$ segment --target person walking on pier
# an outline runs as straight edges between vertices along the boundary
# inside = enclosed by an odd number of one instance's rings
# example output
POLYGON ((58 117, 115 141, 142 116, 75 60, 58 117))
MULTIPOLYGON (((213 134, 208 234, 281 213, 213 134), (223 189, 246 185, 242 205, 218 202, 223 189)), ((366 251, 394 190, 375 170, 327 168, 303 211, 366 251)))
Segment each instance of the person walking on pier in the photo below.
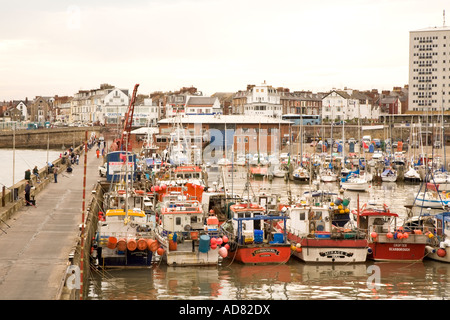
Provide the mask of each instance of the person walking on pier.
POLYGON ((56 166, 53 167, 54 183, 57 183, 58 167, 56 166))
POLYGON ((25 194, 25 198, 26 204, 24 205, 29 206, 31 205, 31 203, 30 195, 31 189, 30 182, 31 181, 27 180, 24 192, 25 194))

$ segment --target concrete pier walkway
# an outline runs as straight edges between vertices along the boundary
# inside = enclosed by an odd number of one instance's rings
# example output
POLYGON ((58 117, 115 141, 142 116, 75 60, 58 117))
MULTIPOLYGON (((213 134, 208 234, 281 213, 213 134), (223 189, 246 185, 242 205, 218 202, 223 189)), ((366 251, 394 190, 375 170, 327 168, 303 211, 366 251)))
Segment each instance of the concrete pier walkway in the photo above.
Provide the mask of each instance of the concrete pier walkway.
MULTIPOLYGON (((68 264, 68 257, 78 241, 79 229, 82 219, 82 205, 84 166, 84 153, 80 158, 79 165, 73 165, 73 173, 68 173, 64 171, 58 174, 57 183, 53 183, 53 175, 48 176, 51 181, 35 198, 36 206, 25 206, 20 209, 9 219, 0 223, 0 228, 6 232, 0 231, 0 300, 54 300, 58 299, 64 284, 65 274, 68 264)), ((86 204, 96 183, 99 179, 98 166, 102 164, 103 158, 97 159, 94 147, 87 154, 86 195, 86 204)), ((24 201, 22 193, 19 201, 24 201)))

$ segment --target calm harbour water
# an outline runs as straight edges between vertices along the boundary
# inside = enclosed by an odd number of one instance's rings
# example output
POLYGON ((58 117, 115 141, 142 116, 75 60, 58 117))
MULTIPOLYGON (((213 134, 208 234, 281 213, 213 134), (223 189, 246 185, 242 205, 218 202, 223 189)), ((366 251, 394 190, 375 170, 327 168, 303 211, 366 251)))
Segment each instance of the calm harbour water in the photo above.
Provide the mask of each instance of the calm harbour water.
MULTIPOLYGON (((439 300, 448 299, 450 295, 450 264, 425 259, 419 263, 377 263, 370 261, 361 264, 331 265, 306 264, 293 256, 287 264, 281 265, 249 266, 224 260, 216 267, 171 267, 161 264, 146 268, 128 269, 124 268, 93 272, 91 276, 86 299, 91 300, 377 300, 391 299, 398 300, 439 300), (375 274, 380 276, 373 280, 375 274)), ((391 183, 371 184, 370 192, 362 193, 347 191, 343 195, 351 198, 350 209, 356 208, 357 195, 360 195, 360 206, 370 199, 386 204, 401 217, 406 217, 406 210, 403 206, 413 199, 420 186, 391 183)), ((288 183, 281 179, 274 179, 272 183, 265 181, 252 181, 252 188, 256 192, 260 189, 286 196, 286 191, 290 188, 293 194, 300 194, 310 189, 308 185, 288 183)), ((338 192, 338 184, 322 184, 322 188, 338 192)), ((243 190, 244 185, 235 184, 235 191, 243 190)))
POLYGON ((0 184, 9 187, 25 178, 25 171, 28 169, 33 170, 34 166, 36 166, 40 169, 47 165, 47 161, 52 162, 57 159, 58 159, 62 151, 58 150, 48 150, 48 154, 46 149, 37 149, 33 150, 27 149, 5 149, 0 149, 0 165, 2 169, 0 171, 0 184), (14 184, 13 181, 13 167, 14 169, 14 184))

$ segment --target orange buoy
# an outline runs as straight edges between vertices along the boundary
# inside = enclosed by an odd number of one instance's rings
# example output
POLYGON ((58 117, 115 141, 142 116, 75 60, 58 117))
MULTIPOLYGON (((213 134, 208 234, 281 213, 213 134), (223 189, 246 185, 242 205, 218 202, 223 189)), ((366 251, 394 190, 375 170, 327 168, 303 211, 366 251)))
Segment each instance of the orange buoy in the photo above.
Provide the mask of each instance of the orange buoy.
POLYGON ((127 248, 129 251, 133 251, 136 250, 137 246, 137 243, 135 239, 129 239, 127 242, 127 248))
POLYGON ((159 245, 157 240, 152 239, 148 239, 147 242, 147 246, 149 250, 153 252, 157 251, 159 245))
POLYGON ((191 233, 190 232, 191 240, 198 240, 198 238, 199 232, 197 231, 193 231, 191 233))
POLYGON ((446 250, 442 248, 439 248, 436 253, 438 253, 436 254, 440 257, 444 257, 446 254, 446 250))
POLYGON ((160 247, 156 250, 158 255, 162 256, 164 254, 165 250, 161 247, 160 247))
POLYGON ((373 238, 377 238, 377 234, 375 231, 371 233, 371 237, 373 238))
POLYGON ((409 237, 409 233, 408 232, 404 232, 403 234, 403 238, 406 239, 409 237))
POLYGON ((389 239, 393 238, 393 234, 390 232, 389 231, 386 235, 387 238, 389 239))
POLYGON ((414 234, 422 235, 423 234, 421 230, 417 229, 418 230, 414 230, 414 234))
POLYGON ((172 240, 169 240, 169 250, 172 251, 176 251, 177 249, 177 242, 172 240))
POLYGON ((117 243, 117 249, 120 251, 125 251, 127 247, 127 243, 125 239, 121 238, 123 239, 119 239, 117 243))
POLYGON ((146 250, 147 248, 147 241, 145 239, 141 238, 137 241, 137 246, 138 250, 146 250))
POLYGON ((117 238, 113 237, 109 237, 108 240, 107 247, 110 249, 115 249, 117 245, 117 238))

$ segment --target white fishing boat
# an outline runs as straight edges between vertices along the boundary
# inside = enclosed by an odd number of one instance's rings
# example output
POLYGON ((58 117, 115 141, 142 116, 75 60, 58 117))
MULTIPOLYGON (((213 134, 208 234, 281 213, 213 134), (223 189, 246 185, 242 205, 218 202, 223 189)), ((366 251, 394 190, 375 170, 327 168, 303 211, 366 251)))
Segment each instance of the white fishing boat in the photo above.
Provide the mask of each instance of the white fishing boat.
POLYGON ((320 202, 310 206, 308 201, 294 206, 286 207, 286 213, 290 218, 287 222, 288 238, 291 243, 291 247, 295 256, 303 261, 307 263, 361 263, 366 261, 367 255, 367 240, 364 235, 354 229, 346 229, 343 227, 349 220, 349 210, 335 209, 335 203, 331 202, 320 202))
POLYGON ((169 266, 190 266, 217 265, 219 261, 219 247, 217 246, 218 232, 218 221, 217 217, 208 218, 206 223, 203 209, 201 203, 197 200, 188 200, 186 196, 181 192, 173 192, 165 195, 158 216, 160 223, 156 228, 155 236, 160 246, 156 251, 169 266))
POLYGON ((384 182, 395 182, 397 179, 397 175, 398 177, 397 171, 391 168, 389 168, 385 170, 381 173, 381 180, 384 182))

